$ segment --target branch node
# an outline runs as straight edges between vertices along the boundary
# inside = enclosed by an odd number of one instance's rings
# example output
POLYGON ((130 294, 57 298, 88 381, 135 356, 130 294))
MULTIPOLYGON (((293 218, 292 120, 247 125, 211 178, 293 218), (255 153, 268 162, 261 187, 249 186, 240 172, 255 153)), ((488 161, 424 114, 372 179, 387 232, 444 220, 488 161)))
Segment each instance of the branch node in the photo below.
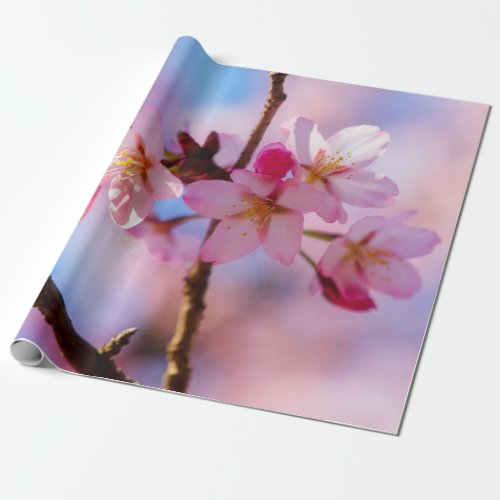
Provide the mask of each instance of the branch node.
MULTIPOLYGON (((42 314, 47 322, 52 328, 56 340, 63 355, 78 373, 129 382, 136 383, 133 379, 129 378, 114 362, 111 357, 97 349, 78 334, 71 321, 62 294, 50 275, 34 304, 42 314)), ((126 344, 133 333, 126 330, 107 345, 118 339, 121 335, 126 334, 121 339, 122 345, 126 344)))
POLYGON ((131 338, 138 330, 138 328, 134 327, 125 330, 114 337, 107 343, 98 349, 99 353, 111 359, 120 353, 121 349, 130 342, 131 338))

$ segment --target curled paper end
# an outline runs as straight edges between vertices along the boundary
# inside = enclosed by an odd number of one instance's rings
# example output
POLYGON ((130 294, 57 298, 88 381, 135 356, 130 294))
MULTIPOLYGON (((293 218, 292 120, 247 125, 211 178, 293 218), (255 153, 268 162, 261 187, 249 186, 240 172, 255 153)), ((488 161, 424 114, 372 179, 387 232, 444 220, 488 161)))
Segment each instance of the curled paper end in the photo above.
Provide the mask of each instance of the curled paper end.
POLYGON ((39 366, 43 362, 45 358, 44 354, 38 346, 29 340, 21 339, 13 342, 11 346, 11 353, 15 359, 19 362, 24 365, 31 366, 39 366))

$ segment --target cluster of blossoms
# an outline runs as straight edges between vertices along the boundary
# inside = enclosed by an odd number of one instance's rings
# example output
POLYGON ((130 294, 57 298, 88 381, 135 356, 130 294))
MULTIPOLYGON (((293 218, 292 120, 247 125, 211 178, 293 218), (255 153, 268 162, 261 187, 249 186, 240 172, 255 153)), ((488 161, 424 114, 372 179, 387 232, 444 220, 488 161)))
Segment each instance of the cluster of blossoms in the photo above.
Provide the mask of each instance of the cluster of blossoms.
POLYGON ((111 219, 135 236, 144 238, 151 254, 167 261, 192 261, 198 254, 203 261, 220 264, 239 259, 261 246, 269 257, 289 266, 300 252, 314 266, 315 276, 311 289, 321 291, 330 302, 351 310, 369 310, 376 306, 369 293, 371 289, 394 297, 408 298, 421 288, 419 273, 407 260, 430 252, 440 239, 431 231, 407 226, 403 221, 411 214, 406 213, 390 219, 379 216, 369 216, 355 222, 345 234, 328 234, 329 245, 317 264, 301 250, 305 213, 315 213, 327 223, 348 221, 345 205, 370 208, 391 206, 398 191, 397 185, 387 177, 365 169, 388 148, 389 135, 375 126, 366 125, 347 127, 327 139, 322 136, 316 123, 306 118, 296 117, 282 124, 283 142, 270 143, 259 151, 251 169, 233 169, 241 144, 232 136, 212 132, 201 147, 187 132, 179 132, 177 144, 168 151, 164 148, 160 114, 152 107, 145 105, 136 119, 106 173, 99 189, 107 187, 111 219), (197 215, 219 221, 214 230, 199 249, 192 239, 172 231, 175 227, 192 216, 160 221, 152 215, 155 201, 183 196, 183 200, 197 215))

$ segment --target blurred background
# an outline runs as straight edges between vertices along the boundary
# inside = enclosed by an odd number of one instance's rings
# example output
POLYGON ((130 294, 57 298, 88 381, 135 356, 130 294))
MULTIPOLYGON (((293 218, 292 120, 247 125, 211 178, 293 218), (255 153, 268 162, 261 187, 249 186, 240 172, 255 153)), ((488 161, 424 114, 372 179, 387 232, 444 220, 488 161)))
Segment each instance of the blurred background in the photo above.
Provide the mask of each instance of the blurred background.
MULTIPOLYGON (((199 335, 195 338, 192 354, 194 370, 189 390, 191 394, 229 402, 393 432, 397 431, 411 381, 488 110, 486 105, 289 76, 284 84, 287 97, 261 143, 283 140, 278 124, 298 114, 316 120, 326 138, 348 125, 375 124, 392 135, 389 150, 368 169, 390 176, 401 190, 394 206, 375 211, 387 217, 412 208, 419 211, 409 224, 434 230, 442 241, 431 254, 411 261, 420 272, 425 286, 412 300, 397 300, 373 293, 378 309, 367 313, 347 312, 308 292, 312 270, 298 257, 292 266, 283 266, 269 259, 261 250, 237 261, 214 268, 207 297, 207 310, 199 335)), ((78 225, 52 273, 62 293, 77 331, 97 347, 125 328, 136 326, 141 330, 116 359, 127 374, 143 384, 160 388, 162 375, 166 367, 165 348, 175 329, 183 272, 149 256, 142 241, 129 235, 110 220, 105 194, 78 225)), ((245 141, 257 121, 268 93, 268 73, 214 64, 195 41, 185 37, 179 41, 145 101, 161 110, 166 145, 174 138, 177 131, 188 126, 192 136, 201 143, 211 130, 239 135, 245 141)), ((36 339, 52 361, 66 369, 71 368, 62 357, 49 329, 36 309, 32 311, 18 336, 36 339)), ((348 206, 349 220, 345 226, 326 224, 313 214, 306 216, 306 228, 345 231, 355 220, 373 212, 348 206)), ((164 218, 190 212, 180 200, 156 204, 156 213, 164 218)), ((304 238, 304 249, 316 258, 321 255, 326 243, 304 238)), ((206 222, 194 221, 180 228, 184 232, 202 236, 206 222)))

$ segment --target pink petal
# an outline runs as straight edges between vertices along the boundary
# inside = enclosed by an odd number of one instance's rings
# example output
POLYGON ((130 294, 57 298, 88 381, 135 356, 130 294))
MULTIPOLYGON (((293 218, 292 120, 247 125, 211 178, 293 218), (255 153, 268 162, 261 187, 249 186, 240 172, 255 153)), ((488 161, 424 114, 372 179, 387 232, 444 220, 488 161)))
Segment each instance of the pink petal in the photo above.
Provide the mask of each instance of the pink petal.
POLYGON ((183 184, 181 180, 174 175, 164 166, 160 162, 147 170, 147 174, 148 180, 154 192, 154 198, 157 200, 162 200, 181 197, 183 190, 183 184))
POLYGON ((151 213, 154 201, 153 197, 140 176, 135 176, 130 178, 120 179, 117 175, 112 181, 108 193, 110 203, 109 207, 111 216, 115 223, 125 228, 129 228, 141 222, 145 217, 151 213))
POLYGON ((154 257, 169 263, 174 267, 181 265, 190 266, 197 256, 200 245, 200 241, 190 235, 178 234, 172 231, 162 222, 154 218, 148 218, 137 225, 128 229, 127 232, 137 238, 141 238, 145 243, 149 253, 154 257))
POLYGON ((245 211, 249 207, 244 202, 253 196, 250 189, 245 186, 228 181, 216 180, 203 180, 189 184, 186 188, 186 193, 184 197, 184 202, 197 213, 206 217, 218 219, 222 219, 245 211))
POLYGON ((352 168, 361 168, 371 163, 377 158, 387 149, 390 139, 389 134, 380 130, 377 126, 362 125, 345 128, 334 135, 327 140, 327 154, 337 158, 341 156, 344 159, 338 164, 352 168))
POLYGON ((330 176, 328 180, 332 189, 342 201, 355 206, 364 207, 385 207, 394 203, 393 197, 399 193, 397 185, 390 179, 365 170, 351 170, 330 176))
POLYGON ((440 243, 440 239, 433 231, 406 226, 396 222, 395 224, 393 219, 388 221, 387 225, 379 230, 370 242, 370 246, 389 250, 402 258, 410 258, 424 255, 430 253, 436 244, 440 243))
POLYGON ((218 133, 220 148, 217 154, 213 158, 216 164, 223 168, 231 168, 237 160, 243 148, 243 144, 241 139, 238 135, 234 134, 218 133))
POLYGON ((257 225, 247 218, 229 217, 219 223, 210 237, 206 240, 201 249, 200 258, 206 262, 212 262, 215 264, 220 264, 241 258, 256 249, 260 244, 259 234, 257 230, 257 225))
POLYGON ((334 304, 349 310, 354 311, 366 311, 377 308, 372 298, 368 296, 360 299, 352 300, 346 298, 342 296, 337 296, 332 293, 330 289, 325 289, 323 294, 328 300, 334 304))
POLYGON ((314 159, 319 150, 323 149, 327 146, 325 140, 319 131, 316 123, 304 117, 295 117, 280 125, 281 129, 286 138, 286 147, 293 153, 300 164, 305 165, 312 165, 314 159))
POLYGON ((139 145, 144 144, 141 134, 137 131, 129 128, 125 137, 120 146, 118 150, 119 151, 125 148, 137 149, 139 145))
POLYGON ((345 237, 339 237, 332 241, 327 247, 318 264, 318 268, 323 276, 332 276, 335 270, 345 257, 348 252, 346 245, 348 241, 345 237))
POLYGON ((145 239, 146 244, 149 252, 152 256, 161 260, 171 263, 174 267, 179 265, 188 266, 192 264, 196 258, 199 247, 199 242, 193 237, 186 235, 170 233, 163 234, 157 233, 150 233, 145 239))
POLYGON ((110 202, 109 208, 111 217, 116 224, 123 226, 129 222, 133 206, 132 204, 133 186, 129 179, 122 180, 115 176, 111 183, 108 191, 108 195, 110 202))
POLYGON ((125 229, 127 229, 135 226, 141 223, 144 219, 145 218, 139 215, 138 215, 134 208, 132 208, 128 215, 128 219, 125 223, 120 225, 125 229))
MULTIPOLYGON (((329 276, 336 284, 341 295, 350 300, 358 300, 368 298, 368 289, 363 272, 362 271, 354 259, 343 259, 329 276)), ((320 271, 323 275, 322 267, 320 271)))
POLYGON ((375 263, 367 266, 364 270, 365 277, 369 285, 373 288, 385 294, 398 298, 409 298, 421 289, 422 284, 419 274, 413 266, 405 261, 396 257, 384 257, 385 264, 375 263))
POLYGON ((347 219, 347 214, 343 208, 340 200, 335 194, 323 187, 323 183, 314 183, 313 186, 322 190, 321 194, 323 195, 317 205, 315 211, 325 222, 334 222, 338 221, 343 224, 347 219))
POLYGON ((200 241, 196 238, 190 235, 176 234, 175 237, 175 246, 176 252, 172 260, 172 264, 176 265, 177 263, 185 267, 191 266, 198 256, 200 249, 200 241))
POLYGON ((334 304, 349 310, 356 311, 367 311, 376 308, 374 301, 368 296, 355 299, 350 299, 340 294, 339 290, 333 280, 319 275, 317 279, 318 282, 322 288, 323 296, 329 301, 334 304))
POLYGON ((401 212, 394 216, 393 216, 389 219, 391 223, 404 223, 406 220, 411 218, 415 216, 418 212, 418 210, 413 209, 409 209, 401 212))
POLYGON ((258 173, 275 177, 280 178, 285 176, 295 164, 292 154, 284 145, 276 141, 275 143, 271 143, 261 149, 254 164, 255 170, 258 173))
POLYGON ((292 179, 285 180, 280 189, 280 193, 277 198, 276 203, 280 206, 301 211, 303 213, 315 211, 318 206, 323 202, 323 195, 311 186, 303 183, 300 183, 292 179))
MULTIPOLYGON (((149 253, 153 256, 161 260, 168 262, 174 260, 176 253, 176 246, 174 236, 168 232, 164 234, 151 232, 144 237, 149 253)), ((137 228, 143 224, 139 224, 137 228)))
POLYGON ((383 228, 387 225, 388 221, 385 217, 379 216, 368 216, 359 220, 353 224, 346 235, 347 238, 355 242, 359 242, 371 234, 372 238, 376 233, 376 232, 383 228))
POLYGON ((131 182, 129 178, 125 179, 122 179, 118 176, 113 178, 108 190, 108 197, 111 203, 118 208, 118 207, 127 202, 130 197, 129 191, 132 190, 131 182))
POLYGON ((274 177, 267 175, 263 175, 246 170, 233 170, 230 175, 232 180, 236 183, 247 187, 255 194, 260 197, 266 197, 270 195, 282 181, 274 177))
POLYGON ((294 177, 297 181, 302 182, 306 182, 305 179, 307 179, 309 171, 298 163, 296 161, 292 169, 293 178, 294 177))
MULTIPOLYGON (((152 211, 155 199, 154 194, 149 186, 145 184, 141 176, 137 175, 131 178, 131 182, 132 188, 130 192, 131 196, 131 204, 133 209, 141 220, 146 218, 152 211)), ((131 227, 131 221, 124 227, 131 227)))
POLYGON ((163 134, 161 122, 161 116, 158 110, 154 107, 150 105, 143 105, 131 126, 131 130, 139 134, 144 142, 146 156, 150 159, 153 164, 159 162, 163 157, 163 134))
POLYGON ((290 210, 282 213, 272 215, 266 228, 265 235, 262 242, 263 247, 269 256, 285 265, 291 264, 301 248, 301 243, 303 228, 303 215, 299 212, 294 210, 290 210))
MULTIPOLYGON (((171 137, 167 138, 164 144, 164 153, 166 149, 170 156, 178 156, 183 155, 183 151, 177 138, 176 137, 174 138, 171 137)), ((188 129, 183 129, 184 132, 189 133, 188 129)))
POLYGON ((137 225, 127 229, 128 233, 137 238, 141 238, 146 239, 153 231, 153 229, 157 222, 151 222, 146 219, 141 222, 141 223, 137 225))
POLYGON ((308 177, 308 170, 296 165, 293 170, 294 179, 303 185, 303 190, 300 195, 309 197, 304 202, 307 208, 312 201, 312 197, 317 198, 314 202, 314 211, 326 222, 334 222, 338 221, 342 223, 346 222, 347 218, 347 214, 343 208, 340 199, 338 195, 329 184, 319 180, 311 183, 304 180, 308 177), (305 189, 312 189, 319 194, 314 195, 306 195, 305 189))
POLYGON ((315 275, 309 284, 308 289, 311 294, 316 294, 324 289, 319 278, 315 275))

